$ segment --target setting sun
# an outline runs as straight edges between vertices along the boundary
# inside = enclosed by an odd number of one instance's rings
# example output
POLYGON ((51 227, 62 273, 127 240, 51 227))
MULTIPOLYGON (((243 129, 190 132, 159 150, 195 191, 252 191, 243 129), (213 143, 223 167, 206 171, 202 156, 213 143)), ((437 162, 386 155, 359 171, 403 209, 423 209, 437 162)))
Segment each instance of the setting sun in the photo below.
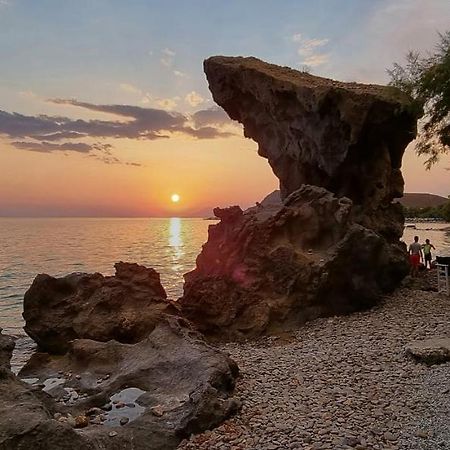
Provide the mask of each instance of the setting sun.
POLYGON ((175 193, 171 195, 171 201, 174 203, 178 203, 180 200, 180 196, 177 194, 175 193))

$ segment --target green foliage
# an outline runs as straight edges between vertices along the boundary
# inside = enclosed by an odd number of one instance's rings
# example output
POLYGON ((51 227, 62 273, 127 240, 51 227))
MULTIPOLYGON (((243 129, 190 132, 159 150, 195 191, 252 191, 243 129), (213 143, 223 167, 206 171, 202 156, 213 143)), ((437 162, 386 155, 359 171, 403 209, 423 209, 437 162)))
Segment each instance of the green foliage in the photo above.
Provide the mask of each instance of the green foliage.
POLYGON ((405 217, 412 218, 430 218, 441 219, 447 222, 450 222, 450 200, 441 206, 433 207, 417 208, 413 208, 403 207, 403 210, 405 217))
POLYGON ((440 40, 435 49, 434 53, 424 57, 417 52, 410 51, 406 56, 406 64, 402 66, 396 62, 388 72, 391 78, 390 84, 399 88, 413 98, 415 108, 422 120, 416 143, 417 154, 427 156, 426 167, 429 168, 438 161, 439 156, 450 151, 450 30, 443 34, 439 34, 440 40))

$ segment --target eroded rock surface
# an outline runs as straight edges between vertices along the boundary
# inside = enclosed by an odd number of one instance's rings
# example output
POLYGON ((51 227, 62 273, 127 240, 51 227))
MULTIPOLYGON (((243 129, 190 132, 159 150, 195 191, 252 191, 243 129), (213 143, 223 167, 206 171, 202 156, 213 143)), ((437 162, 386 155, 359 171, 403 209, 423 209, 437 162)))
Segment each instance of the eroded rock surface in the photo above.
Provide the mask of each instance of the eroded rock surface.
POLYGON ((399 241, 403 231, 402 209, 391 201, 403 194, 403 180, 400 169, 404 148, 415 137, 416 121, 409 98, 393 88, 337 82, 265 63, 254 58, 212 57, 205 61, 204 67, 214 99, 231 117, 244 125, 244 134, 258 142, 260 155, 267 158, 280 182, 282 204, 259 205, 244 212, 237 206, 213 211, 222 222, 210 226, 208 240, 197 260, 197 268, 185 276, 184 294, 180 302, 184 314, 206 333, 233 338, 257 334, 280 327, 291 327, 317 316, 351 312, 374 304, 381 294, 394 289, 409 271, 405 248, 399 241))
POLYGON ((92 443, 78 434, 69 426, 54 420, 50 411, 44 404, 38 393, 25 383, 19 380, 10 370, 10 360, 14 346, 13 340, 9 337, 2 334, 0 328, 0 450, 27 450, 31 449, 42 450, 63 450, 84 449, 88 450, 96 448, 92 443))
POLYGON ((339 196, 345 196, 359 204, 379 203, 383 198, 389 201, 403 194, 403 181, 400 170, 403 153, 406 146, 416 135, 416 117, 411 112, 411 100, 395 88, 383 86, 340 82, 266 63, 255 58, 229 57, 216 56, 205 60, 204 68, 214 100, 234 119, 243 124, 245 135, 255 140, 259 146, 259 154, 267 159, 280 183, 282 199, 304 184, 322 186, 339 196))
POLYGON ((43 387, 51 410, 62 424, 80 427, 76 435, 100 448, 143 449, 174 449, 181 439, 192 433, 208 429, 216 425, 236 411, 240 405, 231 396, 238 371, 236 364, 224 354, 206 344, 200 335, 192 330, 182 319, 166 315, 156 326, 147 338, 135 344, 123 344, 115 341, 99 342, 88 340, 74 340, 65 356, 53 357, 47 354, 35 354, 19 375, 33 385, 43 387))
POLYGON ((26 324, 24 328, 28 335, 44 350, 53 353, 63 353, 68 349, 70 340, 82 338, 104 341, 112 339, 126 343, 135 343, 146 337, 154 328, 162 314, 177 313, 177 307, 166 298, 166 294, 160 282, 160 275, 153 269, 135 264, 119 262, 115 266, 116 272, 114 276, 105 276, 99 274, 74 273, 58 279, 45 274, 38 275, 25 295, 23 316, 26 324))

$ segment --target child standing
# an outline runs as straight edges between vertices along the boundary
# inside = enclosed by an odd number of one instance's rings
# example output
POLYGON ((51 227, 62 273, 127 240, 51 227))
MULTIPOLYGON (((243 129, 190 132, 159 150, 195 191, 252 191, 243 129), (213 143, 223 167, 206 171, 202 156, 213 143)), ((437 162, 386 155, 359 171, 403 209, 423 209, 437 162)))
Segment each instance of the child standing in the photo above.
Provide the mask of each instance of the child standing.
POLYGON ((435 250, 435 247, 431 244, 429 239, 426 239, 424 245, 422 246, 423 250, 425 268, 427 268, 431 269, 431 264, 432 258, 431 249, 435 250))

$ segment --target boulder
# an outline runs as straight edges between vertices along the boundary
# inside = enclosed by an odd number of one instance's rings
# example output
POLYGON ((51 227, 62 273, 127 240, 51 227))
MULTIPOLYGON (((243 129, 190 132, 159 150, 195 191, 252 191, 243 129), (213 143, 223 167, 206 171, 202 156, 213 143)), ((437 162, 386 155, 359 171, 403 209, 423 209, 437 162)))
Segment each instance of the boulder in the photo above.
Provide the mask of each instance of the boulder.
POLYGON ((25 331, 38 345, 43 350, 53 353, 63 353, 68 349, 70 340, 83 338, 104 341, 112 339, 125 343, 135 343, 143 339, 152 331, 162 314, 178 313, 176 305, 167 299, 165 291, 160 282, 160 276, 154 269, 130 263, 118 262, 115 266, 115 276, 105 276, 98 274, 74 273, 58 279, 45 274, 38 275, 24 296, 24 309, 25 331))
POLYGON ((428 365, 438 364, 450 361, 450 338, 447 337, 443 338, 435 338, 413 342, 407 345, 405 349, 406 353, 413 357, 415 359, 428 365))
POLYGON ((46 354, 35 354, 18 375, 44 391, 43 395, 50 396, 51 411, 60 422, 80 428, 78 434, 84 439, 100 448, 140 449, 157 450, 174 449, 184 437, 213 427, 234 413, 241 405, 232 396, 238 368, 230 358, 204 342, 201 335, 191 329, 188 323, 182 319, 165 315, 146 338, 135 344, 125 344, 114 341, 100 342, 84 339, 74 340, 65 356, 53 356, 46 354))
POLYGON ((404 149, 415 136, 416 120, 410 98, 392 87, 343 83, 272 65, 254 58, 230 57, 212 57, 205 61, 204 68, 214 100, 234 119, 244 124, 244 134, 258 142, 260 155, 266 158, 280 181, 281 202, 270 200, 244 212, 237 206, 213 211, 222 220, 209 228, 208 240, 197 259, 196 268, 185 276, 184 294, 180 301, 182 312, 204 332, 216 337, 237 338, 297 325, 307 320, 324 315, 346 313, 371 306, 385 293, 395 288, 409 271, 406 249, 400 242, 404 221, 401 208, 391 201, 403 194, 403 180, 400 169, 404 149))

